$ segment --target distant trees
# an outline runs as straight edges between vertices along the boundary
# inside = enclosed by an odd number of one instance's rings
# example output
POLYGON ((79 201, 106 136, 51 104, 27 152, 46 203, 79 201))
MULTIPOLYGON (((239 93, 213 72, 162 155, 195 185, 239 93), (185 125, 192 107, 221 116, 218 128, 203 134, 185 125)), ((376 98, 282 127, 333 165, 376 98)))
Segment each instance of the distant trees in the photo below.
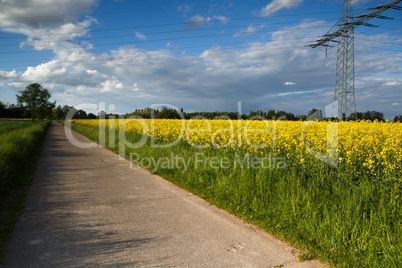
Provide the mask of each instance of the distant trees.
POLYGON ((74 112, 73 118, 71 119, 87 119, 88 115, 87 114, 84 110, 78 109, 80 110, 75 110, 77 109, 73 108, 74 112))
POLYGON ((76 109, 72 106, 64 105, 63 107, 59 105, 58 105, 56 109, 54 111, 54 116, 56 120, 65 120, 68 113, 72 110, 74 110, 74 114, 72 119, 96 119, 97 117, 95 114, 91 113, 87 114, 84 110, 79 109, 79 110, 76 109))
POLYGON ((55 119, 58 120, 65 120, 66 117, 68 113, 73 107, 71 106, 64 105, 63 107, 60 105, 58 105, 54 112, 55 119))
MULTIPOLYGON (((307 115, 294 115, 293 113, 271 109, 266 112, 261 110, 251 111, 247 114, 243 114, 239 115, 238 112, 222 112, 218 111, 210 112, 184 112, 183 109, 178 110, 162 106, 162 109, 153 109, 151 108, 137 109, 133 112, 124 114, 124 118, 127 118, 135 116, 146 119, 154 118, 159 119, 181 119, 182 115, 186 119, 196 118, 197 116, 209 119, 228 119, 235 120, 239 119, 248 120, 263 120, 261 119, 276 120, 302 121, 309 120, 338 120, 335 118, 324 118, 322 110, 316 108, 312 108, 307 115)), ((97 117, 92 113, 87 114, 84 110, 76 110, 73 119, 85 119, 108 118, 111 116, 118 118, 119 114, 108 114, 104 111, 100 111, 97 117)), ((385 121, 383 113, 376 111, 368 111, 363 113, 359 112, 357 114, 357 120, 372 120, 385 121)), ((59 105, 55 110, 55 119, 64 118, 71 109, 75 109, 71 106, 66 106, 62 107, 59 105)), ((402 122, 402 116, 395 116, 394 121, 398 121, 402 122)), ((348 118, 348 120, 355 120, 355 114, 351 114, 348 118)))
POLYGON ((180 113, 177 110, 166 107, 168 106, 164 106, 163 105, 162 110, 149 108, 148 107, 144 109, 136 109, 134 112, 125 114, 124 117, 127 118, 131 117, 136 116, 146 119, 150 119, 153 115, 154 118, 162 119, 181 119, 180 113))
POLYGON ((183 112, 183 115, 185 119, 190 119, 198 116, 199 117, 203 117, 208 119, 212 119, 217 118, 226 119, 228 118, 232 120, 235 120, 239 118, 246 119, 246 115, 240 115, 236 112, 221 112, 215 111, 213 112, 193 112, 189 113, 183 112))
POLYGON ((362 112, 352 113, 348 118, 348 120, 369 120, 373 121, 376 120, 381 121, 385 121, 383 113, 376 111, 367 111, 363 113, 362 112))
POLYGON ((6 116, 5 117, 7 109, 7 105, 4 103, 0 101, 0 118, 5 118, 6 116))
POLYGON ((402 124, 402 115, 398 115, 400 116, 395 116, 393 120, 393 122, 401 122, 402 124))
POLYGON ((31 117, 28 111, 24 117, 24 115, 25 112, 23 108, 18 106, 14 104, 6 104, 0 101, 0 118, 20 118, 31 117))
POLYGON ((209 119, 227 119, 236 120, 240 118, 244 120, 251 119, 255 120, 268 119, 275 119, 300 120, 301 117, 297 116, 293 114, 282 111, 269 110, 268 112, 258 111, 250 111, 248 115, 246 114, 240 114, 237 112, 222 112, 218 111, 210 112, 193 112, 187 113, 180 109, 180 111, 166 107, 162 107, 162 110, 149 108, 141 109, 136 109, 134 112, 125 114, 124 117, 127 118, 134 116, 136 116, 147 119, 150 119, 152 115, 158 119, 178 119, 182 118, 182 116, 186 119, 190 119, 196 117, 201 117, 209 119))
POLYGON ((307 116, 309 116, 307 117, 314 120, 318 120, 319 121, 323 119, 322 110, 316 108, 312 108, 314 109, 310 110, 307 116))
MULTIPOLYGON (((266 112, 259 110, 255 111, 251 111, 247 114, 243 114, 239 115, 238 112, 222 112, 218 111, 210 112, 195 112, 187 113, 180 109, 180 111, 164 106, 160 110, 151 108, 137 109, 133 112, 124 114, 124 118, 127 118, 135 116, 146 119, 154 118, 159 119, 182 119, 181 115, 186 119, 190 119, 198 116, 209 119, 228 119, 235 120, 239 119, 248 120, 260 120, 262 119, 275 120, 304 121, 309 119, 316 120, 338 120, 335 118, 324 118, 323 115, 322 110, 315 108, 311 109, 308 113, 308 115, 296 115, 284 111, 271 109, 266 112)), ((72 119, 85 119, 108 118, 111 116, 118 118, 119 114, 108 114, 104 111, 100 111, 97 116, 92 113, 87 114, 84 110, 76 110, 72 119)), ((364 113, 357 112, 357 120, 372 120, 385 121, 383 113, 375 111, 368 111, 364 113)), ((64 120, 69 111, 76 108, 66 105, 62 107, 59 105, 54 111, 54 115, 57 120, 64 120)), ((398 121, 402 122, 402 115, 394 117, 394 122, 398 121)), ((355 114, 351 114, 347 120, 352 120, 355 114)), ((2 107, 0 102, 0 115, 2 107)))
POLYGON ((161 118, 176 119, 180 119, 182 118, 177 110, 166 107, 168 106, 163 106, 161 111, 157 111, 159 112, 155 115, 155 118, 161 118))
POLYGON ((47 118, 45 117, 52 118, 52 110, 54 109, 56 102, 50 102, 51 95, 48 90, 43 88, 40 84, 36 83, 31 83, 33 84, 28 85, 25 90, 22 90, 16 95, 17 99, 18 105, 24 109, 25 113, 30 113, 33 123, 35 118, 42 119, 47 118))
POLYGON ((95 114, 91 113, 90 112, 87 116, 87 119, 97 119, 97 116, 95 114))

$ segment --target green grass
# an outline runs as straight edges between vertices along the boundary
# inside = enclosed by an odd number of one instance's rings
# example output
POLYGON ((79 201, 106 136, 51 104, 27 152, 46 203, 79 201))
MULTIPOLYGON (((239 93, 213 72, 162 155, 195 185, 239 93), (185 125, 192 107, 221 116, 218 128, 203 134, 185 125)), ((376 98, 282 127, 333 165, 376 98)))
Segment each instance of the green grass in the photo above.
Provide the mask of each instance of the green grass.
MULTIPOLYGON (((181 187, 194 193, 217 206, 254 224, 302 249, 304 253, 299 256, 300 261, 317 258, 338 267, 402 267, 402 195, 401 174, 383 175, 366 175, 356 178, 352 171, 353 167, 344 166, 339 168, 332 168, 318 161, 308 166, 287 158, 285 168, 241 168, 233 165, 237 158, 243 159, 247 156, 246 152, 234 153, 216 149, 195 149, 184 142, 168 148, 153 148, 149 141, 143 146, 135 149, 127 148, 124 152, 127 159, 133 152, 137 163, 181 187), (140 159, 174 159, 175 156, 191 160, 189 168, 185 170, 176 166, 160 166, 157 170, 154 163, 140 159), (220 159, 227 158, 232 168, 204 166, 202 159, 220 159), (201 162, 196 165, 196 154, 202 154, 201 162)), ((73 129, 94 141, 99 142, 98 127, 73 124, 73 129)), ((118 133, 114 141, 115 146, 110 147, 109 133, 105 133, 106 147, 118 153, 118 133)), ((140 137, 135 134, 127 134, 126 139, 132 142, 138 141, 140 137)))
POLYGON ((38 121, 34 123, 24 120, 0 120, 0 218, 0 265, 2 262, 8 241, 11 236, 15 224, 22 209, 26 192, 31 182, 33 173, 42 148, 48 127, 50 123, 49 121, 38 121))

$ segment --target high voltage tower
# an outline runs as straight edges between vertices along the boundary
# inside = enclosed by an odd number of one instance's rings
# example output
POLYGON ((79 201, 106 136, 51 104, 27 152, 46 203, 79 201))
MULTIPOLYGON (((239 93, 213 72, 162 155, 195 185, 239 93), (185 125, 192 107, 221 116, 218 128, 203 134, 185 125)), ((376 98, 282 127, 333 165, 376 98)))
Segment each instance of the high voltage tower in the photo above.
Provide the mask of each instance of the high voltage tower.
POLYGON ((328 47, 329 42, 337 42, 337 59, 336 68, 335 89, 331 112, 331 117, 335 115, 340 120, 347 120, 349 115, 355 117, 357 116, 355 96, 354 73, 354 29, 359 26, 362 25, 370 27, 377 27, 366 22, 372 18, 391 19, 387 17, 378 15, 387 9, 392 8, 398 10, 402 10, 402 8, 395 5, 402 1, 402 0, 396 0, 389 4, 375 7, 370 9, 368 11, 361 13, 357 16, 353 16, 351 2, 351 0, 344 0, 341 17, 339 21, 331 28, 329 32, 310 46, 313 48, 320 46, 328 47), (332 32, 333 29, 337 29, 336 30, 332 32))

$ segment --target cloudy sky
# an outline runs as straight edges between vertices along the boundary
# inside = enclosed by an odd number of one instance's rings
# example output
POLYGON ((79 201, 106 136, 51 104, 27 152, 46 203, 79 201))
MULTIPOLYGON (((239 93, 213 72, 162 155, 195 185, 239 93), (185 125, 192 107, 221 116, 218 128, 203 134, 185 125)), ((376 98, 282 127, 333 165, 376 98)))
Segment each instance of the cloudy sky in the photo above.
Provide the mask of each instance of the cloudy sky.
MULTIPOLYGON (((327 50, 321 47, 313 49, 307 46, 329 31, 340 18, 342 1, 336 0, 190 0, 150 0, 146 1, 112 0, 0 0, 0 100, 7 103, 16 103, 15 94, 34 81, 51 91, 52 97, 60 105, 98 104, 103 103, 114 112, 125 113, 156 104, 167 104, 182 108, 186 111, 236 111, 240 101, 243 113, 247 113, 251 110, 283 110, 297 114, 307 114, 313 107, 322 109, 332 102, 335 80, 336 46, 327 50)), ((360 26, 355 32, 355 61, 357 111, 377 110, 384 113, 389 120, 402 111, 402 11, 388 10, 381 14, 394 20, 372 19, 370 23, 379 27, 360 26)), ((370 8, 392 1, 354 0, 353 5, 354 13, 365 12, 370 8)))

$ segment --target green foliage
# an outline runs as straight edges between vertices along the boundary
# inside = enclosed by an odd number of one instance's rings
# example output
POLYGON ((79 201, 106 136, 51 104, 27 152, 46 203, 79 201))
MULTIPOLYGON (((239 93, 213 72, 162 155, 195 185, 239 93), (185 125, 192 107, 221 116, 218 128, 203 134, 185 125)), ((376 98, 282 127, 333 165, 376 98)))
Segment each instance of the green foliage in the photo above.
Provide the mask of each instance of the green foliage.
POLYGON ((66 117, 68 113, 72 107, 65 105, 63 107, 60 105, 58 105, 56 109, 54 111, 55 119, 58 120, 65 120, 66 117))
POLYGON ((312 253, 308 251, 305 251, 301 253, 297 256, 300 261, 306 261, 311 260, 316 258, 316 256, 312 253))
POLYGON ((393 122, 402 122, 402 115, 398 115, 400 116, 395 116, 393 120, 393 122))
POLYGON ((21 183, 19 175, 23 172, 25 166, 29 164, 31 155, 38 145, 44 138, 49 121, 41 121, 37 124, 32 125, 29 121, 23 120, 0 120, 0 174, 2 174, 0 178, 0 193, 7 191, 10 187, 17 186, 21 183))
POLYGON ((17 106, 13 104, 9 105, 4 103, 0 101, 0 118, 23 118, 27 116, 30 117, 31 115, 26 110, 25 113, 23 107, 17 106))
MULTIPOLYGON (((209 119, 228 118, 232 120, 243 119, 254 119, 261 120, 262 118, 269 119, 276 119, 280 118, 290 120, 297 121, 302 118, 293 114, 282 111, 269 110, 268 112, 258 111, 250 111, 248 115, 244 114, 240 114, 237 112, 222 112, 218 111, 212 112, 192 112, 188 113, 183 111, 183 109, 180 109, 180 112, 174 109, 166 107, 162 107, 162 110, 149 108, 141 109, 136 109, 134 112, 125 114, 124 117, 126 118, 141 117, 139 118, 150 119, 153 115, 153 118, 160 119, 181 119, 182 117, 186 119, 191 119, 197 117, 201 117, 209 119)), ((107 116, 103 117, 107 119, 107 116)))
POLYGON ((52 111, 55 106, 56 101, 53 103, 49 101, 51 95, 48 90, 43 88, 40 84, 36 83, 31 83, 33 84, 28 85, 25 90, 19 92, 16 97, 17 97, 18 104, 31 114, 32 121, 34 121, 35 117, 39 119, 45 119, 46 117, 51 118, 52 116, 52 111))
POLYGON ((352 113, 348 118, 348 120, 368 120, 372 121, 376 120, 381 121, 385 121, 384 116, 385 115, 381 112, 375 111, 367 111, 363 113, 359 112, 355 113, 352 113))
POLYGON ((0 213, 0 266, 1 266, 3 254, 6 248, 6 243, 11 236, 14 225, 18 218, 18 216, 23 207, 24 198, 32 177, 35 168, 36 162, 39 157, 43 142, 46 136, 46 130, 50 123, 49 121, 43 121, 33 124, 26 120, 0 120, 0 213))
POLYGON ((310 112, 309 110, 308 117, 311 119, 320 120, 318 121, 322 120, 323 116, 322 115, 322 111, 316 108, 313 108, 310 112))

